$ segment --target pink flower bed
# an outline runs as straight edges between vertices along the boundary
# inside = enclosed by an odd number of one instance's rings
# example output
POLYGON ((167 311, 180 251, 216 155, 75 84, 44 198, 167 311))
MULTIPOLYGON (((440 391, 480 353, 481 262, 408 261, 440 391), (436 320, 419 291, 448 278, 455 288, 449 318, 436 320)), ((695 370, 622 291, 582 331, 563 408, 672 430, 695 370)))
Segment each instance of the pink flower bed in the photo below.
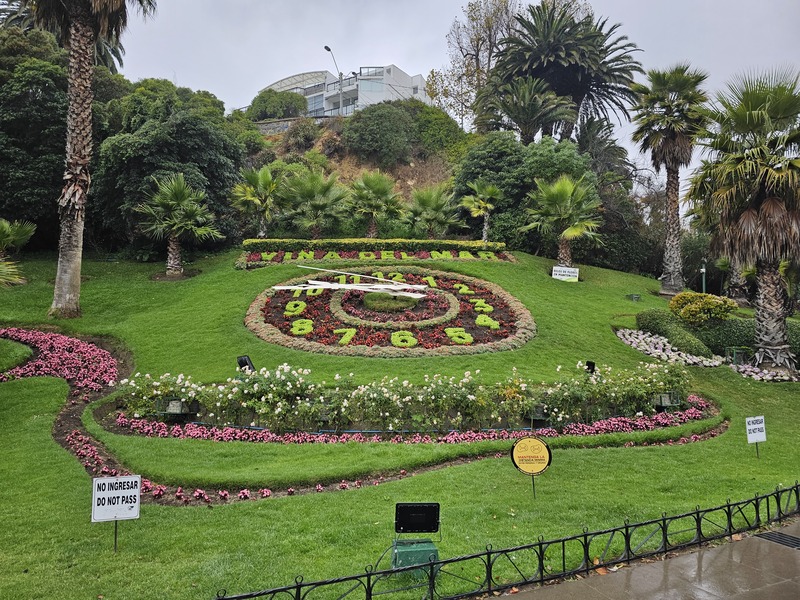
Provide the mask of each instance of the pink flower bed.
POLYGON ((27 330, 16 328, 0 328, 0 337, 23 343, 35 349, 37 354, 33 359, 4 373, 0 373, 0 382, 26 377, 49 376, 63 378, 73 387, 97 392, 117 379, 117 363, 110 353, 90 343, 59 334, 27 330))
POLYGON ((201 424, 169 425, 163 422, 144 419, 129 419, 123 413, 117 414, 116 425, 147 437, 210 440, 220 442, 238 441, 287 444, 320 444, 389 442, 395 444, 414 444, 423 443, 456 444, 495 440, 513 440, 533 434, 543 437, 553 438, 562 435, 576 435, 583 436, 607 433, 627 433, 637 431, 646 431, 679 425, 687 422, 704 418, 704 411, 711 407, 710 403, 694 394, 686 398, 690 406, 687 410, 661 413, 633 418, 617 417, 601 420, 591 424, 571 423, 566 425, 560 433, 554 428, 544 428, 533 430, 497 430, 466 432, 453 431, 445 435, 435 436, 424 434, 382 436, 378 434, 348 433, 336 434, 303 432, 280 434, 275 434, 267 430, 230 427, 209 427, 201 424))

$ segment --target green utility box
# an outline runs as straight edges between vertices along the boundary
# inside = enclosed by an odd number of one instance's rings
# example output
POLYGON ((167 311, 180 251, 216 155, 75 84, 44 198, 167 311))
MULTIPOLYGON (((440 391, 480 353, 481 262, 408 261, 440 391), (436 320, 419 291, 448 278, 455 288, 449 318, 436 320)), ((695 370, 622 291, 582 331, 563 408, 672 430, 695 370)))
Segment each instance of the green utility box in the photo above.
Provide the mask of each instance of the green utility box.
POLYGON ((437 561, 439 557, 437 548, 430 539, 394 539, 392 546, 392 552, 391 567, 396 568, 423 565, 433 561, 437 561))

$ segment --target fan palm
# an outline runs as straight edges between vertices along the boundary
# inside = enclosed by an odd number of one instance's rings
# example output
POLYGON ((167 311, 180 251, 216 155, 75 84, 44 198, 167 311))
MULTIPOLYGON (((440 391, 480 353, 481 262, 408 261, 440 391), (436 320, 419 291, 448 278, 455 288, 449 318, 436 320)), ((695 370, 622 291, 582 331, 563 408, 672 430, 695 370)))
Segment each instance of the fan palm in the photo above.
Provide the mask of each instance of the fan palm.
POLYGON ((205 241, 223 238, 222 234, 213 226, 214 215, 203 203, 205 196, 204 192, 193 190, 186 182, 182 172, 157 181, 157 190, 146 202, 135 207, 135 211, 143 215, 141 226, 142 233, 156 240, 167 239, 167 250, 166 273, 169 277, 183 274, 181 251, 181 240, 205 241))
POLYGON ((756 363, 795 369, 797 359, 790 353, 784 306, 784 292, 780 270, 781 259, 796 259, 800 254, 800 75, 787 70, 737 77, 716 98, 707 114, 710 124, 700 139, 709 155, 694 174, 690 194, 695 201, 706 203, 708 209, 718 215, 720 225, 715 233, 715 240, 722 253, 744 264, 754 264, 756 268, 757 294, 756 299, 756 363))
POLYGON ((601 203, 591 188, 583 183, 583 178, 576 181, 568 175, 563 175, 551 184, 536 178, 537 189, 527 195, 533 203, 533 208, 527 209, 529 223, 519 229, 522 231, 536 230, 545 233, 555 233, 558 237, 558 252, 557 261, 560 266, 572 267, 571 241, 585 236, 599 244, 600 237, 597 231, 602 223, 599 213, 601 203))
POLYGON ((665 246, 661 284, 661 293, 673 295, 682 291, 684 287, 681 256, 681 235, 679 193, 679 168, 688 166, 691 160, 695 138, 706 120, 701 108, 708 98, 700 87, 707 77, 704 72, 692 69, 685 62, 665 71, 651 70, 647 72, 648 84, 634 84, 633 89, 640 97, 634 120, 636 127, 631 138, 639 144, 642 152, 650 152, 653 165, 657 172, 664 166, 667 175, 666 190, 666 215, 665 246))
POLYGON ((307 231, 312 239, 319 239, 324 231, 335 227, 343 220, 345 213, 345 206, 344 202, 348 194, 347 190, 338 184, 336 175, 332 174, 327 178, 319 172, 308 172, 304 174, 294 176, 287 184, 285 196, 290 205, 287 217, 300 230, 307 231))
POLYGON ((53 302, 48 314, 59 317, 75 317, 80 315, 80 301, 81 262, 86 199, 90 184, 89 168, 92 152, 92 83, 95 48, 98 38, 114 43, 118 41, 127 24, 128 5, 135 6, 145 15, 155 12, 156 0, 22 0, 22 5, 31 9, 36 26, 54 32, 68 50, 68 104, 64 185, 58 201, 61 229, 59 243, 59 255, 53 302))
POLYGON ((392 178, 379 172, 364 172, 360 178, 353 182, 349 205, 354 214, 366 218, 368 222, 366 237, 375 238, 378 234, 378 219, 398 217, 403 211, 402 195, 394 190, 395 183, 392 178))
POLYGON ((443 184, 412 190, 412 202, 402 220, 411 228, 414 233, 425 235, 428 239, 436 239, 446 233, 449 228, 464 225, 458 217, 458 207, 454 204, 452 195, 443 184))
POLYGON ((472 195, 464 196, 461 200, 461 205, 469 211, 472 217, 478 218, 483 217, 482 240, 485 245, 488 241, 490 221, 490 215, 495 206, 492 202, 503 200, 503 191, 495 185, 482 180, 477 181, 468 183, 467 186, 474 192, 472 195))
POLYGON ((267 225, 273 222, 283 207, 284 208, 281 195, 284 187, 284 178, 282 174, 273 174, 268 166, 266 165, 258 169, 242 169, 240 173, 243 180, 232 188, 230 195, 231 203, 244 214, 256 214, 259 224, 258 235, 264 237, 267 231, 267 225))
POLYGON ((0 218, 0 259, 5 258, 9 249, 16 249, 20 248, 27 243, 34 233, 36 229, 36 224, 26 221, 16 221, 10 222, 6 219, 0 218))
POLYGON ((29 241, 36 229, 36 225, 27 221, 18 221, 10 222, 0 217, 0 287, 25 282, 14 262, 7 260, 7 252, 11 249, 19 249, 29 241))

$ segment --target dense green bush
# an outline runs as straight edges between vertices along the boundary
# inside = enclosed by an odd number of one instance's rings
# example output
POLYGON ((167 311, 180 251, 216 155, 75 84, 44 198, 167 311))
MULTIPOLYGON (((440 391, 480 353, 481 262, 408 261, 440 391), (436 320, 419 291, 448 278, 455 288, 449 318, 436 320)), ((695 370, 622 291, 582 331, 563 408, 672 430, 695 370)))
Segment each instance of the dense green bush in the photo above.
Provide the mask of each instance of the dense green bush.
POLYGON ((276 119, 296 117, 305 113, 307 109, 307 101, 303 95, 287 91, 279 92, 272 89, 266 89, 259 93, 253 100, 245 112, 246 117, 253 121, 258 121, 268 119, 276 119))
POLYGON ((446 150, 461 143, 466 134, 456 121, 440 108, 429 106, 416 99, 409 99, 392 103, 406 111, 415 123, 417 131, 414 142, 416 147, 415 153, 423 157, 429 156, 446 150))
POLYGON ((695 356, 712 357, 712 352, 702 341, 683 327, 679 318, 668 311, 663 309, 649 309, 636 314, 637 329, 667 338, 674 347, 679 350, 695 356))
POLYGON ((312 118, 301 118, 294 121, 285 133, 283 143, 285 149, 290 152, 304 152, 311 149, 320 135, 320 128, 312 118))
POLYGON ((332 251, 345 250, 370 251, 390 250, 392 251, 445 250, 476 252, 486 251, 491 252, 503 252, 507 249, 505 244, 497 242, 491 242, 484 244, 480 241, 444 240, 412 239, 341 238, 343 239, 334 239, 311 240, 307 239, 246 239, 242 244, 244 252, 253 252, 324 250, 332 251))
MULTIPOLYGON (((755 320, 733 317, 723 322, 709 323, 697 328, 693 333, 716 354, 725 355, 725 347, 755 347, 755 320)), ((800 322, 788 319, 787 323, 791 350, 795 355, 800 356, 800 322)))
POLYGON ((736 303, 731 299, 710 294, 687 291, 675 295, 669 303, 669 310, 689 326, 696 327, 708 322, 725 321, 737 307, 736 303))
POLYGON ((416 126, 407 112, 389 103, 382 103, 369 106, 357 112, 346 122, 342 137, 342 142, 347 150, 365 160, 371 161, 381 168, 389 168, 407 160, 411 156, 412 142, 415 138, 416 126))

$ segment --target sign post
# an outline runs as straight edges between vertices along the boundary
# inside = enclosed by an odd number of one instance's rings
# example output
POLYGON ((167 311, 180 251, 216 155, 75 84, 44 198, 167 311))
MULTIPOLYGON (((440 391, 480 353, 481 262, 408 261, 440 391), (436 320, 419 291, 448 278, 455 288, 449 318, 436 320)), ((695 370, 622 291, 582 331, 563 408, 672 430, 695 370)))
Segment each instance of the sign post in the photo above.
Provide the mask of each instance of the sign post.
POLYGON ((746 427, 748 443, 755 443, 757 458, 760 458, 758 446, 758 442, 765 442, 766 438, 765 423, 764 416, 758 416, 756 417, 746 417, 746 427))
POLYGON ((92 509, 91 522, 98 522, 114 521, 114 550, 116 554, 117 548, 118 520, 139 519, 141 480, 141 475, 93 478, 92 509))
POLYGON ((534 500, 536 496, 535 489, 535 476, 544 472, 550 465, 552 457, 550 449, 546 442, 535 436, 528 436, 517 440, 512 447, 510 455, 512 462, 517 469, 524 474, 531 475, 534 500))

